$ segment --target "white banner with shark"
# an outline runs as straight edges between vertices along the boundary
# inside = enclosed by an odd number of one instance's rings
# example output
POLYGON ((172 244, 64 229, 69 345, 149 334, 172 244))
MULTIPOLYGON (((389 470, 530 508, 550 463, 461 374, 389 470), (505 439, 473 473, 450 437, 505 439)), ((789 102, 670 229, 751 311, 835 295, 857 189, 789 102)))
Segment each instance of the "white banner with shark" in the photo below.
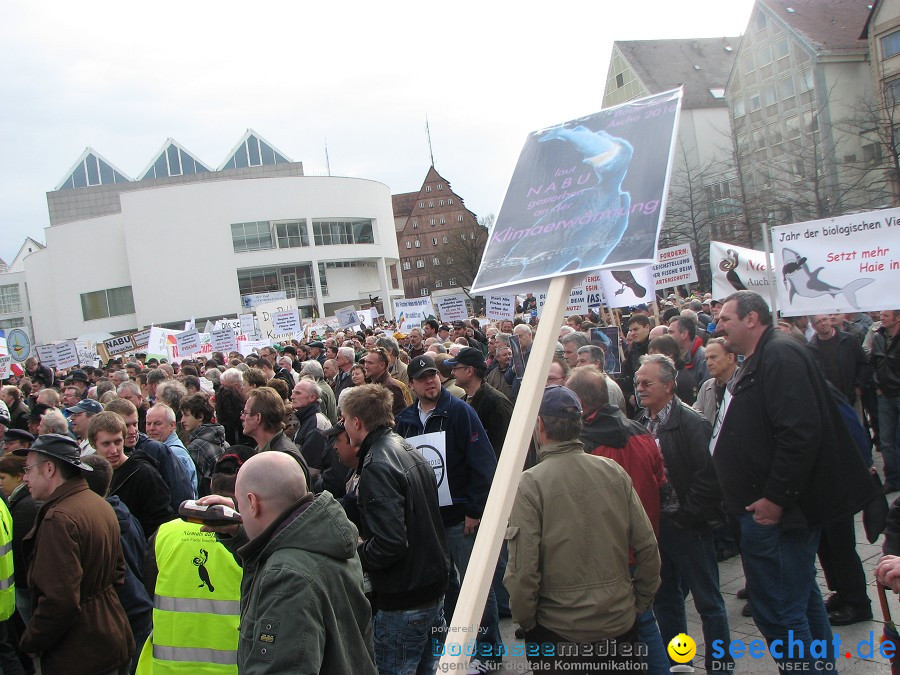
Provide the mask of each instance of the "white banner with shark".
POLYGON ((772 238, 779 309, 786 316, 807 315, 881 310, 895 304, 900 280, 900 208, 877 211, 779 226, 772 229, 772 238))
POLYGON ((738 290, 752 290, 762 295, 768 305, 770 301, 770 272, 771 260, 767 266, 765 252, 721 242, 710 241, 710 266, 712 274, 712 290, 713 298, 722 300, 738 290))

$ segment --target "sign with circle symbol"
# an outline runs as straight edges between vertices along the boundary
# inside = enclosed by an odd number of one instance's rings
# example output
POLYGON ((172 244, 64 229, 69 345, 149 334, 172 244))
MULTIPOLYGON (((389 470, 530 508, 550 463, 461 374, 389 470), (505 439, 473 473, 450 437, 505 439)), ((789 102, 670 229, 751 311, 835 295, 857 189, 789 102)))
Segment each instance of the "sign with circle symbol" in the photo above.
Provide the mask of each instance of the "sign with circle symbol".
POLYGON ((32 344, 30 339, 25 331, 17 328, 9 331, 7 335, 7 347, 10 355, 15 362, 22 362, 30 355, 32 344))
POLYGON ((439 507, 451 506, 453 502, 447 475, 446 432, 439 431, 412 437, 406 439, 409 444, 417 450, 433 469, 438 491, 439 507))

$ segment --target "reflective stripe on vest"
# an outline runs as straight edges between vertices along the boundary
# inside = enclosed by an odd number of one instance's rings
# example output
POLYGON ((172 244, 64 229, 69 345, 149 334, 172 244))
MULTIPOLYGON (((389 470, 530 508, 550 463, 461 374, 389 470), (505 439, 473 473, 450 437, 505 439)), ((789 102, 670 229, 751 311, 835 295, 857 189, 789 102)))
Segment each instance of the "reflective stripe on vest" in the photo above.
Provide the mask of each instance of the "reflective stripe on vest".
POLYGON ((237 664, 237 652, 232 650, 224 651, 220 650, 196 648, 181 648, 153 645, 153 657, 158 660, 188 662, 206 663, 226 666, 237 664))
POLYGON ((203 672, 236 673, 237 649, 239 637, 241 569, 230 552, 210 533, 200 532, 201 525, 174 520, 162 525, 157 532, 154 547, 158 569, 153 612, 153 632, 142 654, 141 662, 146 663, 145 655, 168 672, 196 673, 198 663, 206 664, 203 672))
POLYGON ((0 621, 4 621, 10 618, 15 610, 15 593, 12 542, 13 523, 11 515, 5 503, 0 500, 0 621))
POLYGON ((160 610, 176 612, 197 613, 225 614, 240 615, 240 602, 223 600, 203 600, 199 599, 170 597, 157 594, 154 600, 154 606, 160 610))

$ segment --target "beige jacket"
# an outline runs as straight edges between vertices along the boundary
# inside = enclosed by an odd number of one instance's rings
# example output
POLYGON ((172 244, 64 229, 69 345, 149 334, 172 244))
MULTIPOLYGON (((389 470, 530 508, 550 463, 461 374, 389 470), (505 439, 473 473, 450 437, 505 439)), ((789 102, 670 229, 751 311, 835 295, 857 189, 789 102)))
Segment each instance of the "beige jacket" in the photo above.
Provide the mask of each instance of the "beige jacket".
POLYGON ((504 583, 509 592, 513 620, 529 631, 538 624, 575 642, 587 642, 619 636, 635 622, 636 612, 648 609, 659 586, 660 558, 652 527, 626 473, 618 464, 605 458, 586 454, 580 441, 569 441, 539 447, 537 465, 523 473, 510 517, 508 532, 509 556, 504 583), (629 550, 633 547, 635 562, 633 581, 629 569, 629 550))

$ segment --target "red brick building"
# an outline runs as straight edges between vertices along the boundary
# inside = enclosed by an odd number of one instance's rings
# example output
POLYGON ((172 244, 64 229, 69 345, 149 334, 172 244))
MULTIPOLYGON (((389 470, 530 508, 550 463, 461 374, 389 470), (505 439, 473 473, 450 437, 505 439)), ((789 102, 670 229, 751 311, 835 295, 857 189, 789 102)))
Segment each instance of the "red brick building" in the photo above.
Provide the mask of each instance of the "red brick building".
POLYGON ((473 238, 477 222, 476 215, 465 207, 463 199, 453 192, 449 182, 431 166, 419 191, 393 195, 393 207, 405 296, 409 298, 457 290, 462 286, 470 284, 472 280, 454 264, 454 256, 461 256, 461 246, 455 242, 462 237, 473 238))

